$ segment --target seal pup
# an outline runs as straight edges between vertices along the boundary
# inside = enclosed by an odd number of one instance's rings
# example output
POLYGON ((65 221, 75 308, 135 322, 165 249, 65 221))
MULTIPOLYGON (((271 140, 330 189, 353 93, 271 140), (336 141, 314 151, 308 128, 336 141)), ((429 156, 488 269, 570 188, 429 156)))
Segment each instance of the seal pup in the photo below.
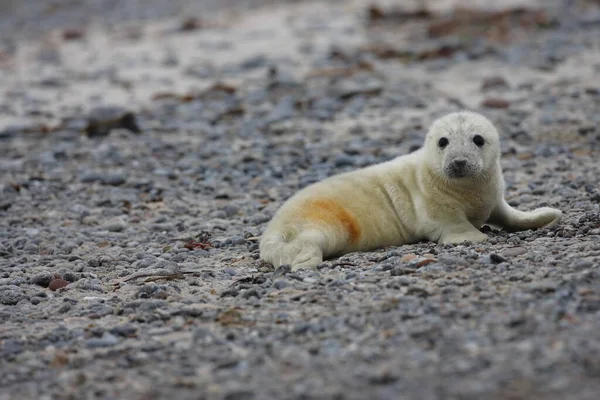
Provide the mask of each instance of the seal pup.
POLYGON ((260 244, 260 258, 277 266, 289 264, 294 271, 303 268, 316 268, 323 260, 351 252, 372 250, 383 247, 415 243, 424 239, 443 243, 482 242, 488 237, 479 230, 484 223, 514 231, 549 227, 558 223, 562 216, 561 210, 545 207, 526 212, 512 208, 504 199, 505 184, 500 163, 500 145, 498 131, 486 117, 472 111, 461 111, 449 114, 434 121, 427 133, 423 147, 409 154, 361 169, 333 176, 306 187, 287 200, 274 215, 262 236, 260 244))

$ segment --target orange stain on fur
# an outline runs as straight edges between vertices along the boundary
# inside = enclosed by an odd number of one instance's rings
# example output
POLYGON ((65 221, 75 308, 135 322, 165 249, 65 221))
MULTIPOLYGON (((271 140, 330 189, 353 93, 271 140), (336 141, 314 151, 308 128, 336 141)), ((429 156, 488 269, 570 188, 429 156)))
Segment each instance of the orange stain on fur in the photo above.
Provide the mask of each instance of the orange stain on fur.
POLYGON ((325 199, 307 201, 305 207, 304 214, 306 218, 315 221, 323 222, 330 225, 341 224, 344 230, 348 233, 350 242, 355 243, 360 237, 360 228, 356 219, 352 214, 333 200, 325 199))

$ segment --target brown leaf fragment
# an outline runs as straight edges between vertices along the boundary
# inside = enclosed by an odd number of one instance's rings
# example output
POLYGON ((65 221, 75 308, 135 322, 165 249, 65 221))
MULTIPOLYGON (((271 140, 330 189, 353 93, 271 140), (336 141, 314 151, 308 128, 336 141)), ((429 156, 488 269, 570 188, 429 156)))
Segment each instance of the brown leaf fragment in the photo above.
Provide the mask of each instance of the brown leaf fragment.
POLYGON ((57 350, 55 354, 50 363, 50 366, 55 367, 62 367, 68 364, 69 360, 68 354, 64 351, 60 350, 57 350))
POLYGON ((490 108, 503 109, 507 108, 511 105, 510 104, 507 100, 500 98, 486 98, 482 103, 482 107, 490 108))
POLYGON ((424 7, 418 8, 414 10, 398 9, 391 9, 385 10, 376 5, 370 5, 367 9, 367 16, 369 24, 380 23, 396 23, 394 24, 405 22, 410 20, 427 19, 432 17, 432 13, 424 7))
POLYGON ((50 290, 55 291, 61 288, 65 287, 71 283, 63 279, 53 279, 50 283, 48 287, 50 290))
POLYGON ((204 27, 204 24, 198 19, 194 17, 190 17, 183 20, 180 26, 180 30, 184 32, 188 32, 193 31, 200 29, 204 27))
POLYGON ((516 7, 499 10, 485 10, 463 7, 456 7, 451 14, 431 23, 428 28, 428 35, 432 38, 437 38, 450 35, 477 36, 484 36, 490 39, 505 41, 510 38, 512 32, 519 30, 530 30, 538 28, 545 28, 553 26, 556 21, 543 10, 536 10, 523 7, 516 7))
POLYGON ((416 263, 416 267, 420 268, 431 263, 433 263, 437 262, 437 260, 432 258, 426 258, 416 263))
POLYGON ((65 41, 78 40, 84 37, 85 33, 82 29, 75 28, 71 28, 69 29, 65 29, 62 34, 62 36, 65 41))
POLYGON ((213 246, 208 242, 204 242, 200 241, 190 240, 183 246, 189 250, 193 250, 197 248, 203 249, 207 249, 213 246))

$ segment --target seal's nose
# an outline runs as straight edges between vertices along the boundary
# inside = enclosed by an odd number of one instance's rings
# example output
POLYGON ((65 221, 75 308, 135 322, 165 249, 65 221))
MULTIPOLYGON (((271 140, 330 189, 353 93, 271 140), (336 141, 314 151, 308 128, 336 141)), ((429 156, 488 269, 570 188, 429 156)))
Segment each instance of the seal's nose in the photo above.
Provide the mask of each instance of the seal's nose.
POLYGON ((464 170, 465 167, 467 163, 467 160, 465 159, 456 159, 452 161, 452 167, 457 170, 460 171, 464 170))

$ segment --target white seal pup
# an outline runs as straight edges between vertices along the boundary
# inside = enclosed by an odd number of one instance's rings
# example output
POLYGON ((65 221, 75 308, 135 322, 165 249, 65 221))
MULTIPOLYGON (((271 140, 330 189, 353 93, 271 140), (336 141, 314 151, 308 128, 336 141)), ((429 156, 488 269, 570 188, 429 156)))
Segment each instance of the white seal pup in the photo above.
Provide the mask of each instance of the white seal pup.
POLYGON ((545 207, 526 212, 513 209, 504 199, 505 185, 501 168, 499 135, 492 123, 482 115, 467 110, 449 114, 434 121, 427 133, 423 147, 414 152, 383 163, 330 177, 306 187, 287 200, 275 214, 262 236, 259 257, 277 267, 288 263, 294 271, 303 268, 314 268, 325 259, 356 251, 365 251, 428 240, 444 243, 479 242, 488 239, 479 229, 485 223, 514 231, 547 227, 557 224, 562 216, 561 210, 545 207))

